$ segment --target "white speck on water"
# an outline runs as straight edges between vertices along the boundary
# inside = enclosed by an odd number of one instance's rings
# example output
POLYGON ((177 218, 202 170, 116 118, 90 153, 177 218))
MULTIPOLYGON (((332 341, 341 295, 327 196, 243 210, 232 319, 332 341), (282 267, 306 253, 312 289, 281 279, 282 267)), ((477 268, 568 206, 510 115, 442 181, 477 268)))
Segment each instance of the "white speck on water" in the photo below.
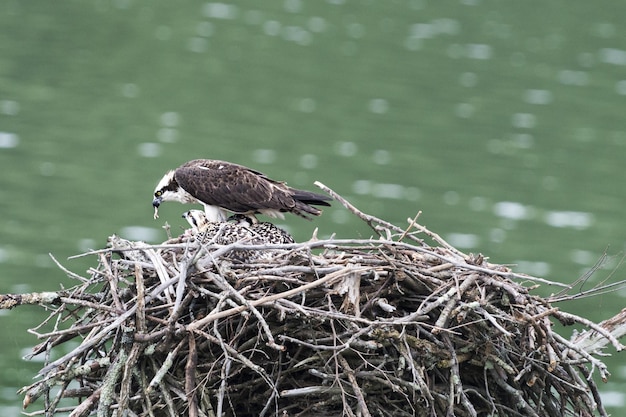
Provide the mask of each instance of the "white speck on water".
POLYGON ((368 180, 358 180, 353 183, 352 188, 353 192, 357 194, 362 195, 370 194, 370 193, 372 189, 372 183, 368 180))
POLYGON ((523 98, 526 103, 540 105, 544 105, 549 104, 552 100, 552 94, 549 90, 535 89, 529 89, 524 92, 523 98))
POLYGON ((455 113, 457 117, 463 118, 467 119, 472 117, 474 113, 474 107, 472 104, 468 103, 460 103, 456 105, 455 109, 455 113))
POLYGON ((445 204, 450 205, 456 205, 458 204, 460 200, 460 196, 458 192, 452 190, 445 192, 443 195, 443 200, 445 204))
POLYGON ((95 239, 89 238, 84 238, 79 240, 77 246, 78 246, 78 250, 84 253, 85 252, 92 250, 96 248, 96 243, 95 239))
POLYGON ((544 221, 550 226, 560 228, 571 228, 579 230, 583 230, 589 228, 593 223, 594 219, 592 213, 572 211, 548 211, 544 217, 544 221))
POLYGON ((494 228, 489 231, 489 240, 494 243, 503 243, 506 239, 506 234, 507 234, 506 230, 505 230, 501 228, 494 228))
POLYGON ((44 176, 48 177, 54 175, 56 171, 56 166, 54 163, 50 162, 43 162, 40 166, 40 172, 42 176, 44 176))
POLYGON ((162 128, 158 130, 156 135, 158 140, 163 143, 175 143, 178 139, 178 130, 173 128, 162 128))
POLYGON ((300 0, 285 0, 283 4, 284 8, 287 12, 294 13, 299 13, 302 9, 302 1, 300 0))
POLYGON ((162 114, 161 113, 160 120, 161 124, 167 127, 175 127, 179 125, 180 120, 180 116, 178 112, 166 112, 162 114))
POLYGON ((511 135, 511 141, 514 146, 520 149, 531 149, 534 145, 534 139, 533 135, 526 133, 519 133, 511 135))
POLYGON ((234 5, 223 3, 206 3, 203 8, 203 15, 210 18, 223 19, 235 19, 238 14, 238 8, 234 5))
POLYGON ((151 142, 145 142, 139 144, 137 148, 138 154, 143 157, 153 158, 154 157, 158 157, 161 153, 161 145, 157 143, 151 142))
POLYGON ((20 109, 20 106, 18 102, 13 100, 0 100, 0 112, 5 115, 14 116, 18 114, 20 109))
POLYGON ((477 85, 478 81, 478 76, 473 72, 465 72, 460 75, 459 80, 460 85, 464 87, 474 87, 477 85))
POLYGON ((312 154, 305 154, 300 157, 300 166, 301 166, 306 169, 312 169, 316 167, 318 163, 318 158, 316 155, 312 154))
POLYGON ((411 25, 409 29, 409 37, 413 39, 426 39, 434 37, 436 33, 434 28, 432 24, 428 23, 416 23, 411 25))
POLYGON ((359 39, 366 35, 364 34, 366 33, 364 25, 363 25, 359 23, 352 23, 347 26, 347 32, 348 36, 354 39, 359 39))
POLYGON ((207 39, 200 37, 193 37, 188 40, 187 45, 187 49, 192 52, 199 53, 205 53, 208 48, 208 43, 207 39))
MULTIPOLYGON (((617 409, 623 409, 626 404, 626 393, 619 391, 609 391, 603 390, 599 393, 604 407, 609 407, 617 409)), ((626 374, 626 370, 622 370, 624 371, 620 371, 620 374, 626 374)), ((622 367, 622 369, 626 369, 626 367, 622 367)))
POLYGON ((484 211, 487 207, 488 206, 486 198, 478 196, 476 196, 469 199, 468 204, 469 208, 474 211, 484 211))
POLYGON ((557 189, 559 185, 559 181, 556 177, 552 176, 547 176, 542 179, 541 184, 544 190, 553 191, 557 189))
POLYGON ((19 137, 17 134, 8 132, 0 132, 0 148, 14 148, 18 146, 20 141, 19 137))
POLYGON ((281 26, 280 22, 273 20, 268 20, 270 21, 266 21, 263 25, 263 32, 267 35, 272 36, 276 36, 280 34, 281 30, 281 26))
POLYGON ((445 240, 453 246, 461 248, 474 248, 478 246, 480 240, 478 236, 474 234, 454 233, 450 233, 446 235, 445 240))
POLYGON ((589 80, 589 76, 586 71, 566 70, 561 70, 557 75, 557 80, 562 84, 567 85, 584 86, 588 84, 589 80))
POLYGON ((298 26, 285 26, 281 31, 283 39, 302 45, 309 45, 312 41, 312 35, 306 30, 298 26))
POLYGON ((512 262, 516 265, 513 269, 517 272, 519 272, 534 276, 541 277, 547 276, 549 274, 551 269, 549 264, 545 262, 541 261, 536 261, 519 260, 512 262))
POLYGON ((404 199, 408 200, 409 201, 416 201, 420 199, 421 195, 421 191, 419 188, 415 187, 405 187, 404 190, 404 199))
POLYGON ((316 16, 312 16, 314 17, 309 18, 307 25, 310 31, 317 33, 324 32, 327 28, 328 25, 326 20, 324 18, 316 16))
POLYGON ((386 165, 390 163, 391 161, 391 156, 388 150, 375 150, 372 156, 372 161, 375 163, 379 165, 386 165))
POLYGON ((122 95, 127 98, 136 98, 139 94, 139 88, 136 84, 132 83, 127 83, 122 86, 121 91, 122 95))
POLYGON ((601 22, 596 24, 592 28, 592 32, 597 36, 604 38, 610 38, 614 37, 617 32, 615 25, 611 23, 607 22, 601 22))
POLYGON ((299 111, 300 111, 304 113, 311 113, 315 111, 316 109, 316 101, 312 98, 302 98, 298 103, 297 107, 299 111))
POLYGON ((253 152, 252 157, 256 162, 264 164, 269 164, 273 163, 276 159, 276 151, 269 149, 258 149, 253 152))
POLYGON ((490 45, 484 44, 466 44, 466 56, 471 59, 484 60, 491 59, 493 55, 492 48, 490 45))
POLYGON ((348 222, 350 218, 349 214, 347 211, 343 210, 336 210, 332 212, 331 217, 332 221, 336 224, 344 224, 348 222))
POLYGON ((498 203, 494 204, 493 209, 495 215, 507 219, 520 220, 532 218, 534 210, 530 206, 526 206, 520 203, 516 202, 503 201, 498 203))
POLYGON ((602 48, 599 52, 599 58, 600 62, 609 64, 622 66, 626 65, 626 50, 624 50, 613 48, 602 48))
POLYGON ((515 113, 512 117, 512 125, 517 128, 532 128, 536 126, 536 117, 534 114, 526 113, 515 113))
POLYGON ((349 141, 340 141, 342 142, 337 142, 335 145, 335 150, 337 154, 341 156, 348 157, 354 156, 357 152, 358 149, 356 143, 349 141))
POLYGON ((398 184, 376 183, 372 188, 372 195, 380 198, 397 199, 404 199, 404 188, 402 185, 398 184))
POLYGON ((591 251, 578 249, 575 249, 570 252, 570 258, 572 262, 582 265, 590 265, 594 263, 599 257, 593 254, 591 251))
POLYGON ((156 241, 163 233, 163 231, 155 228, 146 227, 142 226, 128 226, 121 229, 120 234, 121 237, 134 241, 147 241, 145 242, 156 241))
POLYGON ((200 21, 196 26, 196 32, 198 36, 205 37, 210 37, 214 32, 214 27, 212 22, 204 21, 200 21))
POLYGON ((376 98, 370 100, 368 105, 370 112, 377 114, 382 114, 386 113, 389 109, 389 104, 387 100, 382 98, 376 98))

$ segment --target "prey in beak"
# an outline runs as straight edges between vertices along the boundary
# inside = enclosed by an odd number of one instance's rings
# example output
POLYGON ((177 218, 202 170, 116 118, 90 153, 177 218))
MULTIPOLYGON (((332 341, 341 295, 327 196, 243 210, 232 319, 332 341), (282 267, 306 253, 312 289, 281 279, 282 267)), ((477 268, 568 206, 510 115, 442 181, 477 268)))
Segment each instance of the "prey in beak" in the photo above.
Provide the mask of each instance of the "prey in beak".
POLYGON ((162 201, 162 198, 158 197, 154 198, 152 203, 154 208, 154 219, 156 219, 159 217, 158 214, 158 209, 162 201))

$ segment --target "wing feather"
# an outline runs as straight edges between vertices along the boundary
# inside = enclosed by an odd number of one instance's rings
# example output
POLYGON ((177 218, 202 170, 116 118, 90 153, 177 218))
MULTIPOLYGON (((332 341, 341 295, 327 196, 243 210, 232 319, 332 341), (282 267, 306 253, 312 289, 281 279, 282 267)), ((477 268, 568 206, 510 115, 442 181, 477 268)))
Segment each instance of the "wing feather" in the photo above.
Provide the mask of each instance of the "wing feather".
POLYGON ((270 209, 284 211, 290 211, 297 205, 291 193, 291 189, 282 182, 272 180, 262 173, 237 164, 215 160, 194 160, 182 165, 175 171, 175 179, 180 186, 197 199, 207 204, 221 207, 237 213, 254 212, 263 209, 270 209))

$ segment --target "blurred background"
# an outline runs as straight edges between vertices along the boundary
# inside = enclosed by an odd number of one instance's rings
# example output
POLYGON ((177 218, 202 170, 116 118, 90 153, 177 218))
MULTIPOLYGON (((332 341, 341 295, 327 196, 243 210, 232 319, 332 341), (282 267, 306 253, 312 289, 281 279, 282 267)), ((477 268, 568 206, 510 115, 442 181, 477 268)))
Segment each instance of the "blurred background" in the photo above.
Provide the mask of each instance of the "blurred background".
MULTIPOLYGON (((576 290, 586 290, 606 279, 612 282, 626 279, 626 267, 619 267, 626 247, 624 166, 626 159, 626 3, 603 0, 595 2, 461 0, 450 2, 419 0, 388 1, 300 0, 215 3, 167 1, 100 0, 64 2, 3 0, 0 6, 0 293, 18 293, 57 289, 74 285, 48 254, 72 271, 84 275, 98 260, 94 257, 67 260, 69 256, 104 247, 110 234, 156 243, 167 239, 162 225, 169 222, 175 235, 182 231, 181 213, 191 207, 172 203, 162 205, 159 220, 153 220, 151 202, 154 187, 165 171, 194 158, 222 159, 247 165, 295 187, 316 190, 313 181, 322 181, 364 211, 402 227, 421 210, 420 222, 465 252, 482 253, 495 263, 512 264, 515 270, 569 284, 587 272, 606 254, 603 266, 576 290)), ((42 363, 20 359, 39 341, 26 331, 46 317, 40 307, 22 307, 0 314, 0 415, 18 415, 22 398, 15 391, 30 382, 42 363)), ((299 240, 307 240, 317 226, 320 236, 370 237, 370 228, 337 204, 311 223, 291 215, 281 223, 299 240)), ((626 369, 623 355, 608 349, 611 380, 600 384, 608 411, 618 415, 626 411, 626 369)), ((625 290, 558 305, 564 309, 597 321, 611 317, 624 307, 625 290)), ((548 294, 559 289, 543 286, 536 293, 548 294)))

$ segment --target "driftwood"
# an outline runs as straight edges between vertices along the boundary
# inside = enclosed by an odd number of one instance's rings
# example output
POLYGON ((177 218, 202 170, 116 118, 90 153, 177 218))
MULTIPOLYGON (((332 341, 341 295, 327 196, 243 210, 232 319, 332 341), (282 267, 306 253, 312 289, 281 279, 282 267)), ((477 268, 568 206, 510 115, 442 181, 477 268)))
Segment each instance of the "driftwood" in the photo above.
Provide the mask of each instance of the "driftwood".
MULTIPOLYGON (((623 313, 601 325, 558 309, 558 301, 577 297, 568 293, 573 287, 513 272, 507 267, 488 263, 482 255, 465 255, 412 219, 404 229, 365 214, 322 185, 317 184, 372 227, 378 237, 370 239, 330 239, 280 245, 251 245, 249 241, 216 246, 211 236, 186 233, 157 246, 111 237, 106 249, 88 253, 99 260, 86 278, 60 267, 78 283, 75 287, 55 292, 0 296, 0 308, 32 303, 47 307, 50 317, 30 331, 42 340, 30 355, 45 355, 45 363, 34 383, 22 389, 25 407, 42 409, 26 415, 115 416, 481 416, 606 416, 592 374, 596 371, 604 381, 610 374, 596 353, 608 344, 622 351, 623 313), (552 330, 554 322, 585 325, 587 330, 568 339, 552 330), (532 294, 533 285, 550 284, 563 290, 548 299, 532 294), (243 264, 228 255, 244 251, 268 252, 271 256, 253 257, 243 264)), ((611 283, 595 290, 599 292, 615 287, 611 283)))

